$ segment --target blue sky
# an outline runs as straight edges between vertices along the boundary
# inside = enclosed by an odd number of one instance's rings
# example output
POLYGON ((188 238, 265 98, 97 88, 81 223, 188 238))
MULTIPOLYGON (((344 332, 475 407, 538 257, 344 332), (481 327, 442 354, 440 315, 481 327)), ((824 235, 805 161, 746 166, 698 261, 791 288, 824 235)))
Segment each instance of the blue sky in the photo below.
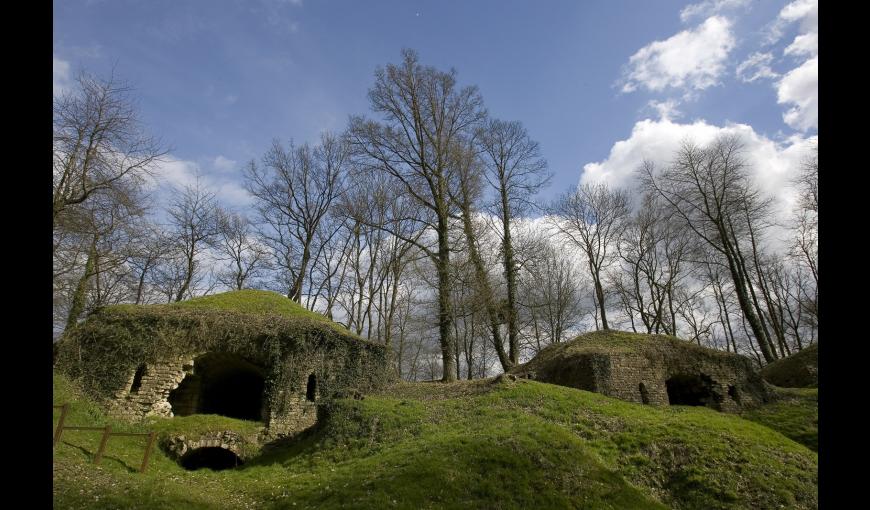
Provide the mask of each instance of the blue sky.
MULTIPOLYGON (((817 0, 581 1, 284 0, 138 1, 63 0, 54 2, 54 91, 65 90, 79 68, 104 76, 111 70, 135 86, 143 119, 149 130, 173 146, 172 158, 161 174, 168 183, 183 183, 199 172, 228 205, 243 208, 247 200, 239 185, 239 169, 246 160, 259 158, 273 139, 315 142, 322 129, 342 130, 350 114, 368 113, 367 95, 376 66, 398 61, 402 47, 417 49, 423 64, 457 69, 459 84, 477 84, 492 116, 521 121, 540 146, 555 176, 545 199, 587 180, 605 179, 619 185, 630 182, 630 171, 644 156, 665 160, 678 139, 688 135, 702 140, 729 129, 746 137, 749 155, 761 182, 776 194, 817 135, 817 0)), ((792 200, 782 194, 784 207, 792 200)))

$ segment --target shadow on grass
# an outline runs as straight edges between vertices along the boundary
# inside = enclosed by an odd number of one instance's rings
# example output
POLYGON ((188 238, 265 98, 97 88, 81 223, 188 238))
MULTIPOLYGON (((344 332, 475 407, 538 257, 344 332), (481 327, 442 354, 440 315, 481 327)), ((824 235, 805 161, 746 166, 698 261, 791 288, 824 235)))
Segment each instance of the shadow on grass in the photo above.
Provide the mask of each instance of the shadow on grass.
POLYGON ((259 454, 235 469, 242 470, 258 466, 268 466, 278 464, 284 465, 296 458, 320 450, 318 442, 323 436, 319 427, 315 426, 294 435, 279 438, 263 445, 259 454))
MULTIPOLYGON (((129 465, 122 459, 112 456, 104 454, 102 458, 101 463, 107 460, 116 462, 117 463, 126 470, 131 473, 138 473, 141 466, 140 464, 134 467, 129 465)), ((71 443, 67 441, 61 441, 62 444, 69 446, 81 452, 86 456, 90 458, 91 464, 96 454, 96 453, 82 446, 71 443)))

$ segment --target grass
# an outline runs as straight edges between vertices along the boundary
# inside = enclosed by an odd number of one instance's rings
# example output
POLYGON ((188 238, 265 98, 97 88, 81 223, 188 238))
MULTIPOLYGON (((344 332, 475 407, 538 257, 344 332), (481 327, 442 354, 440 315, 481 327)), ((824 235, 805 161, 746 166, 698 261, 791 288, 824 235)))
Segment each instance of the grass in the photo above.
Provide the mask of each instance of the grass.
MULTIPOLYGON (((658 408, 628 403, 584 391, 526 380, 498 383, 486 380, 472 382, 399 384, 362 400, 339 400, 325 405, 320 427, 248 461, 237 469, 215 472, 207 470, 186 471, 158 450, 146 474, 135 473, 143 448, 141 442, 113 437, 101 467, 89 463, 99 439, 97 434, 67 435, 55 451, 55 508, 602 508, 660 509, 665 508, 815 508, 817 504, 817 453, 761 424, 702 408, 658 408)), ((88 401, 64 376, 55 376, 55 402, 73 401, 69 424, 107 423, 99 408, 88 401)), ((141 429, 192 434, 226 426, 256 428, 254 423, 194 416, 142 424, 141 429)))
POLYGON ((321 314, 308 310, 299 304, 283 295, 276 292, 261 290, 239 290, 200 297, 167 305, 171 307, 186 308, 198 308, 220 310, 228 310, 257 315, 278 315, 294 317, 304 317, 312 319, 332 322, 321 314))
POLYGON ((762 407, 745 411, 741 414, 745 419, 757 422, 777 431, 817 452, 818 450, 818 388, 778 388, 774 387, 773 391, 775 396, 775 401, 762 407))
POLYGON ((186 310, 194 310, 198 309, 236 312, 261 316, 275 315, 293 318, 304 318, 335 325, 335 323, 322 314, 311 311, 283 295, 272 291, 246 289, 199 297, 183 301, 166 304, 136 305, 127 304, 111 305, 107 309, 118 311, 133 311, 138 309, 165 310, 177 309, 186 310))

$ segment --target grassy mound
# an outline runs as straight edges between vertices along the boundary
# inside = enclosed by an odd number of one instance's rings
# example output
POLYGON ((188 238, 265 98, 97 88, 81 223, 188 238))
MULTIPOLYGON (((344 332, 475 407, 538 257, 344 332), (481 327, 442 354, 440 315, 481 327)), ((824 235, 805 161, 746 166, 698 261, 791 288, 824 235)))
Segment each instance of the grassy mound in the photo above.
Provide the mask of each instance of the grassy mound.
POLYGON ((286 317, 303 317, 328 322, 332 322, 321 314, 310 311, 294 301, 276 292, 261 290, 239 290, 195 298, 188 300, 170 304, 165 306, 186 309, 206 309, 232 311, 258 315, 278 315, 286 317))
POLYGON ((762 369, 762 377, 769 382, 777 386, 791 388, 814 388, 818 386, 818 344, 813 344, 792 355, 769 364, 762 369))
POLYGON ((818 389, 812 388, 774 388, 773 392, 775 397, 773 402, 761 407, 743 412, 742 417, 762 424, 818 452, 818 389))
POLYGON ((521 368, 532 370, 550 363, 557 359, 563 359, 582 354, 613 353, 657 353, 678 350, 688 353, 725 358, 733 357, 735 354, 699 346, 688 341, 667 335, 637 333, 613 330, 601 330, 583 334, 568 342, 554 343, 549 345, 540 351, 535 357, 521 368))
MULTIPOLYGON (((489 380, 472 382, 400 384, 361 400, 338 400, 326 405, 319 429, 267 451, 236 469, 214 472, 207 470, 187 471, 157 450, 146 474, 135 473, 142 456, 142 440, 113 437, 101 466, 89 464, 99 442, 99 435, 67 432, 55 452, 54 504, 58 508, 512 508, 816 508, 817 504, 817 453, 762 425, 702 408, 656 408, 623 402, 593 393, 531 381, 495 383, 489 380)), ((55 402, 74 401, 68 424, 106 424, 100 411, 63 376, 55 376, 55 402)), ((140 428, 170 434, 175 423, 192 435, 201 424, 173 419, 140 428)), ((191 417, 208 421, 214 417, 191 417)))

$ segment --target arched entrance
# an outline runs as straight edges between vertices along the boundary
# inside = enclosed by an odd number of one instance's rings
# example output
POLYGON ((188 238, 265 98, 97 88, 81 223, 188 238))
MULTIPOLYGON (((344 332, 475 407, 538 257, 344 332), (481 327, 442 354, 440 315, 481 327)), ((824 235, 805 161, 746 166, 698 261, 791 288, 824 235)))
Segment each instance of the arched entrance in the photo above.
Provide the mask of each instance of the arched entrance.
POLYGON ((238 356, 225 353, 207 353, 194 360, 193 373, 186 376, 179 386, 169 394, 169 400, 174 416, 184 416, 195 414, 216 414, 241 419, 257 421, 263 420, 264 369, 238 356))
POLYGON ((703 373, 701 374, 678 374, 673 376, 666 381, 666 387, 670 405, 706 406, 720 411, 720 404, 722 397, 713 388, 714 382, 710 377, 703 373))
POLYGON ((236 467, 242 463, 240 459, 233 451, 219 447, 202 447, 192 450, 184 455, 180 460, 181 465, 188 470, 195 470, 205 468, 217 471, 236 467))

